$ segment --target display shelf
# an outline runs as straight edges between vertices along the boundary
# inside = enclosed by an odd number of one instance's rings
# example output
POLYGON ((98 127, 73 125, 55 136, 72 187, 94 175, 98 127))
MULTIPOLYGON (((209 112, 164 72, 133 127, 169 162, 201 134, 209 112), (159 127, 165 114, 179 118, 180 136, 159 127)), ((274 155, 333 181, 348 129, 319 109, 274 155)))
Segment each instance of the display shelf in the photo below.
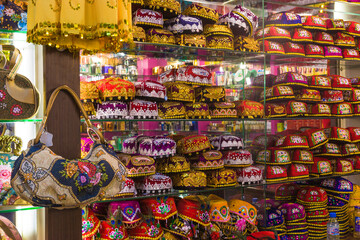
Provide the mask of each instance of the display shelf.
POLYGON ((7 206, 0 206, 0 214, 3 213, 7 213, 20 211, 33 210, 42 209, 42 207, 40 207, 29 205, 9 205, 7 206))
POLYGON ((19 120, 15 119, 4 120, 0 120, 0 123, 4 123, 17 122, 33 122, 37 123, 38 122, 42 122, 43 119, 41 118, 31 118, 29 119, 23 119, 19 120))
POLYGON ((196 194, 208 194, 221 191, 231 190, 238 189, 238 190, 248 188, 261 187, 279 184, 296 182, 305 181, 309 181, 325 179, 329 178, 343 176, 341 177, 348 176, 353 176, 360 175, 360 172, 352 172, 354 173, 340 175, 334 174, 325 176, 315 177, 311 177, 293 180, 288 180, 273 182, 265 182, 265 180, 261 183, 256 183, 241 185, 239 184, 234 186, 214 188, 193 189, 191 190, 173 190, 170 192, 154 194, 139 194, 135 196, 126 196, 121 198, 107 199, 96 202, 111 202, 115 201, 134 200, 143 199, 152 197, 173 196, 187 195, 196 194))

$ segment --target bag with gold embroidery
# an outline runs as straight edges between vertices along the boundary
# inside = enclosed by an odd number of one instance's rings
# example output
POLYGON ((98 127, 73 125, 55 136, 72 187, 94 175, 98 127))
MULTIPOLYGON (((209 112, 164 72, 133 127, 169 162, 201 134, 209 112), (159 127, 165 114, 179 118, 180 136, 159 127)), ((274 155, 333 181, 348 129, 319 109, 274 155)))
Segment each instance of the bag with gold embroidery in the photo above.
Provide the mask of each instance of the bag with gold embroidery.
POLYGON ((122 190, 126 173, 126 169, 122 162, 117 158, 115 153, 106 143, 102 134, 91 123, 76 93, 65 85, 58 88, 51 94, 43 121, 39 131, 35 139, 29 142, 28 149, 23 152, 15 162, 11 178, 11 185, 20 197, 34 205, 58 208, 69 208, 80 207, 103 198, 109 198, 115 196, 122 190), (93 138, 94 143, 86 157, 83 159, 66 159, 54 153, 44 144, 40 142, 40 138, 45 127, 46 121, 56 97, 61 90, 69 92, 80 109, 85 119, 88 129, 89 136, 93 138), (94 132, 97 136, 96 140, 89 132, 94 132))

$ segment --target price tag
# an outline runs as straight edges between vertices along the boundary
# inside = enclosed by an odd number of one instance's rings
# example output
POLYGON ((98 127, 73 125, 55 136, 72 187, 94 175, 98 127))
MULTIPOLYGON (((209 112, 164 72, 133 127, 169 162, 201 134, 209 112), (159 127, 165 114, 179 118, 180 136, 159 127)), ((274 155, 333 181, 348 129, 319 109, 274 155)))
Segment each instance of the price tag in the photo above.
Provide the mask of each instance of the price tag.
POLYGON ((44 131, 40 138, 40 142, 44 144, 48 147, 49 147, 53 146, 53 140, 52 142, 53 136, 54 135, 46 131, 44 131))

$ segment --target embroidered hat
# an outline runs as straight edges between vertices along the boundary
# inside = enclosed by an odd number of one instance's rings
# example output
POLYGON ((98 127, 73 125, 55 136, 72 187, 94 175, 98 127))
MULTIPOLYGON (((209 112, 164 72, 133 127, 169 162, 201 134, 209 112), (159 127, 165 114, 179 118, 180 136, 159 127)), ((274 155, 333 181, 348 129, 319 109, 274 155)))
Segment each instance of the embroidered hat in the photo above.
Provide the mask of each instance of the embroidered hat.
POLYGON ((162 102, 158 103, 158 114, 160 118, 164 119, 181 118, 185 118, 185 113, 186 113, 184 104, 179 102, 174 102, 168 101, 170 102, 162 102))
POLYGON ((351 139, 352 142, 355 143, 360 142, 360 128, 358 127, 348 127, 347 130, 349 131, 351 139))
POLYGON ((140 155, 136 155, 132 156, 127 154, 122 153, 117 155, 120 160, 125 164, 127 171, 127 176, 130 177, 146 176, 155 174, 155 162, 153 158, 145 156, 140 155))
POLYGON ((199 47, 203 48, 206 47, 206 37, 202 34, 180 34, 176 35, 175 34, 176 44, 177 44, 181 46, 190 46, 199 47))
POLYGON ((318 157, 314 157, 314 163, 312 166, 311 170, 310 175, 315 176, 319 176, 328 175, 332 174, 332 168, 330 163, 326 158, 318 157))
POLYGON ((332 116, 337 116, 341 117, 348 116, 352 116, 352 105, 350 103, 344 102, 342 103, 337 103, 332 105, 332 116))
POLYGON ((257 217, 259 224, 260 227, 271 228, 271 227, 280 226, 284 224, 284 217, 281 211, 277 209, 270 209, 266 211, 259 211, 257 217))
POLYGON ((314 163, 314 159, 313 154, 311 151, 300 149, 295 149, 293 152, 291 160, 292 163, 308 164, 312 164, 314 163))
POLYGON ((80 99, 85 102, 87 101, 91 101, 90 102, 98 100, 100 96, 99 91, 99 90, 94 82, 90 82, 80 81, 80 99))
POLYGON ((252 158, 252 154, 248 151, 246 150, 238 150, 234 151, 227 151, 223 152, 223 158, 225 167, 246 167, 250 166, 253 162, 252 158))
POLYGON ((179 68, 176 72, 176 80, 180 82, 187 83, 185 84, 200 85, 211 86, 211 80, 212 76, 211 72, 207 69, 203 67, 195 66, 187 66, 189 67, 185 67, 179 68))
POLYGON ((164 44, 175 44, 175 37, 173 33, 169 31, 164 29, 152 28, 146 32, 146 41, 148 42, 164 44))
POLYGON ((94 213, 91 209, 86 207, 82 209, 82 238, 92 238, 97 232, 99 228, 100 224, 100 220, 96 217, 94 213))
POLYGON ((148 81, 138 81, 134 83, 137 97, 152 100, 164 100, 166 97, 166 87, 160 83, 156 81, 146 80, 148 81))
POLYGON ((346 31, 345 29, 345 33, 355 36, 360 36, 360 23, 359 23, 352 21, 345 21, 344 24, 346 31))
POLYGON ((125 228, 122 224, 119 224, 115 223, 115 220, 112 221, 101 221, 100 226, 98 231, 98 235, 99 239, 104 240, 118 239, 119 240, 129 240, 127 232, 125 228))
POLYGON ((285 54, 285 51, 283 45, 277 42, 267 40, 263 40, 263 44, 261 40, 259 43, 261 52, 262 51, 263 51, 267 53, 284 54, 285 54))
POLYGON ((164 136, 157 136, 153 137, 143 137, 139 139, 138 144, 138 150, 139 154, 156 158, 166 157, 175 155, 176 151, 176 142, 172 139, 168 137, 164 136))
POLYGON ((210 208, 209 212, 210 214, 210 221, 213 222, 229 222, 230 220, 230 215, 228 203, 226 200, 216 195, 212 194, 211 194, 208 196, 210 208))
POLYGON ((250 29, 250 26, 244 18, 238 14, 232 11, 228 13, 227 13, 220 17, 219 18, 218 24, 222 24, 228 26, 237 38, 238 35, 239 36, 251 36, 252 34, 252 29, 250 29))
POLYGON ((143 199, 140 201, 141 205, 141 210, 143 214, 148 215, 152 215, 155 219, 160 220, 166 220, 178 213, 177 212, 177 211, 174 198, 173 197, 163 196, 164 197, 149 198, 143 199))
POLYGON ((354 49, 343 49, 343 58, 349 60, 360 60, 360 55, 358 50, 354 49))
POLYGON ((186 118, 195 119, 209 118, 210 117, 209 106, 205 103, 201 103, 197 102, 195 103, 186 103, 185 106, 186 114, 186 118))
POLYGON ((230 102, 221 102, 217 103, 214 103, 210 104, 210 114, 211 118, 235 118, 237 117, 237 113, 235 104, 230 102))
POLYGON ((300 188, 296 183, 285 183, 280 185, 276 188, 275 195, 275 200, 294 201, 296 200, 296 196, 298 191, 300 188))
POLYGON ((313 37, 311 32, 305 29, 301 28, 294 28, 293 30, 292 41, 295 42, 313 42, 313 37))
POLYGON ((288 176, 286 168, 281 166, 266 166, 266 181, 269 182, 275 182, 285 180, 289 179, 288 178, 288 176))
POLYGON ((190 171, 188 172, 178 173, 173 175, 172 177, 173 183, 173 187, 177 189, 192 189, 205 188, 207 183, 206 175, 204 172, 198 171, 190 171))
POLYGON ((354 171, 353 166, 351 161, 341 159, 339 160, 340 159, 336 160, 335 171, 334 169, 334 174, 340 174, 338 175, 353 173, 354 171))
POLYGON ((209 226, 210 222, 209 212, 210 208, 207 197, 206 197, 202 195, 191 195, 181 199, 177 199, 176 204, 178 211, 178 216, 186 220, 195 222, 205 227, 209 226))
POLYGON ((305 49, 306 58, 307 57, 324 58, 324 48, 322 46, 313 44, 306 44, 305 49))
POLYGON ((312 149, 316 148, 328 142, 327 136, 326 135, 322 129, 309 129, 304 132, 303 135, 306 136, 309 144, 309 148, 312 149))
POLYGON ((271 150, 269 149, 265 149, 267 150, 262 150, 258 151, 255 162, 258 163, 262 164, 263 163, 272 161, 271 160, 271 150))
POLYGON ((286 222, 296 221, 297 220, 301 220, 305 218, 306 214, 304 206, 301 205, 297 203, 284 203, 286 204, 282 204, 278 209, 282 212, 286 222))
POLYGON ((133 119, 143 119, 141 118, 148 119, 156 119, 158 116, 158 110, 157 105, 155 102, 139 100, 140 99, 135 99, 135 100, 129 103, 129 116, 133 119))
POLYGON ((234 46, 235 50, 239 51, 248 52, 260 52, 260 47, 259 42, 252 37, 248 37, 240 36, 236 38, 235 39, 234 46))
POLYGON ((344 33, 340 32, 336 32, 334 36, 334 44, 338 46, 349 47, 355 47, 355 42, 354 37, 344 33))
POLYGON ((155 11, 154 11, 147 9, 137 9, 133 14, 133 24, 144 28, 155 27, 159 28, 163 28, 163 17, 162 13, 155 11))
POLYGON ((354 104, 352 105, 353 109, 353 116, 359 116, 360 114, 360 104, 354 104))
POLYGON ((273 117, 283 117, 287 115, 286 108, 284 104, 278 104, 270 103, 266 103, 265 107, 265 111, 266 117, 272 118, 273 117))
POLYGON ((344 100, 352 104, 355 104, 360 103, 360 89, 354 88, 353 88, 350 90, 343 91, 343 94, 344 100))
POLYGON ((135 226, 139 224, 141 221, 141 214, 140 205, 138 201, 120 201, 116 202, 112 202, 109 204, 108 213, 108 218, 111 218, 111 216, 116 216, 120 214, 124 225, 126 228, 130 228, 135 226))
POLYGON ((233 199, 228 202, 230 213, 237 215, 244 219, 252 225, 256 225, 257 211, 256 207, 249 203, 248 202, 237 199, 233 199))
POLYGON ((179 15, 164 22, 164 27, 175 34, 184 34, 182 33, 188 34, 192 34, 201 33, 203 30, 203 26, 202 22, 200 18, 196 17, 187 16, 179 14, 179 15))
POLYGON ((172 190, 172 181, 170 177, 159 173, 156 173, 156 174, 142 178, 136 181, 136 188, 138 192, 146 194, 153 193, 161 193, 168 192, 172 190))
POLYGON ((355 171, 357 172, 360 171, 360 156, 356 156, 358 155, 354 156, 352 156, 345 159, 349 161, 352 163, 354 170, 355 171))
MULTIPOLYGON (((250 10, 245 7, 241 6, 242 5, 237 5, 232 11, 233 13, 238 15, 242 17, 247 23, 250 28, 250 32, 245 36, 249 36, 253 35, 253 30, 257 28, 258 26, 258 17, 250 10)), ((235 29, 233 30, 235 35, 239 35, 242 33, 240 32, 239 32, 235 29)))
POLYGON ((185 157, 175 155, 177 156, 166 157, 168 158, 161 158, 156 160, 156 169, 158 172, 165 173, 170 173, 185 172, 190 170, 190 163, 185 157))
POLYGON ((201 135, 190 135, 192 136, 187 136, 181 139, 177 142, 177 149, 179 153, 188 155, 197 154, 202 151, 204 151, 211 148, 211 145, 209 140, 208 137, 201 135))
POLYGON ((291 159, 289 151, 279 148, 272 148, 270 149, 271 153, 271 159, 267 158, 267 164, 272 165, 286 165, 291 164, 291 159))
POLYGON ((148 218, 140 223, 139 225, 134 228, 129 229, 129 234, 130 238, 137 239, 148 239, 155 240, 160 239, 163 234, 163 231, 160 225, 160 223, 153 218, 148 218))
POLYGON ((298 86, 307 87, 308 85, 308 81, 306 76, 293 72, 287 72, 276 76, 276 77, 273 83, 273 84, 278 86, 281 85, 287 85, 298 86))
POLYGON ((176 75, 175 77, 176 72, 176 69, 172 69, 168 70, 158 75, 157 81, 163 84, 167 82, 172 82, 176 80, 176 75))
POLYGON ((310 88, 321 89, 331 89, 331 78, 326 76, 320 76, 314 75, 309 77, 308 78, 308 84, 310 88))
POLYGON ((317 219, 324 219, 324 218, 328 219, 329 215, 329 212, 327 208, 322 208, 324 209, 320 209, 309 211, 311 210, 306 211, 307 219, 307 221, 313 220, 320 221, 317 219))
POLYGON ((228 26, 224 25, 216 24, 207 24, 206 26, 205 24, 203 35, 204 33, 205 37, 216 36, 228 36, 233 38, 234 36, 231 30, 228 26))
POLYGON ((207 186, 210 187, 218 187, 231 186, 235 186, 237 182, 237 176, 235 171, 231 169, 221 169, 217 170, 211 171, 207 173, 207 186))
POLYGON ((264 107, 261 103, 249 100, 241 100, 235 102, 237 111, 239 117, 243 118, 245 117, 250 118, 254 118, 258 117, 262 118, 264 115, 264 107))
POLYGON ((235 150, 242 149, 243 147, 243 140, 239 137, 232 135, 222 135, 220 136, 214 137, 210 139, 210 142, 213 147, 217 150, 221 150, 219 151, 226 150, 235 150))
POLYGON ((329 104, 333 103, 337 103, 342 102, 344 101, 343 96, 343 94, 341 90, 326 90, 321 92, 322 101, 325 103, 329 103, 329 104))
POLYGON ((350 78, 352 87, 355 88, 360 88, 360 78, 358 77, 353 77, 355 78, 350 78))
POLYGON ((291 164, 290 167, 288 175, 288 178, 291 179, 308 178, 309 176, 309 171, 306 165, 300 164, 291 164))
POLYGON ((298 43, 292 42, 285 42, 283 46, 284 46, 285 54, 292 55, 296 55, 305 56, 305 50, 304 45, 298 43))
POLYGON ((319 185, 327 191, 334 193, 342 193, 349 194, 353 192, 354 188, 353 183, 350 181, 342 177, 337 177, 335 178, 323 179, 319 185))
POLYGON ((310 106, 308 113, 309 116, 331 116, 331 109, 329 105, 328 104, 320 103, 319 104, 309 105, 307 106, 310 106))
POLYGON ((286 105, 286 109, 287 115, 288 117, 303 116, 307 116, 307 105, 305 102, 293 101, 289 101, 286 105))
POLYGON ((350 134, 349 130, 348 130, 345 128, 333 127, 329 127, 331 128, 325 128, 324 131, 327 136, 329 140, 339 141, 346 142, 351 142, 350 134))
POLYGON ((273 26, 290 27, 294 27, 301 26, 301 20, 300 16, 293 13, 287 12, 279 12, 281 13, 276 13, 269 16, 266 21, 266 26, 273 26))
POLYGON ((313 29, 326 31, 327 30, 326 25, 326 20, 320 17, 314 16, 302 16, 301 18, 302 26, 303 28, 308 29, 313 29))
POLYGON ((324 54, 325 58, 343 58, 343 52, 341 48, 336 46, 324 46, 324 54))
POLYGON ((195 160, 191 161, 191 168, 195 170, 209 170, 220 169, 224 167, 223 155, 222 154, 220 151, 212 150, 209 151, 201 153, 200 154, 197 160, 195 160))
POLYGON ((296 201, 303 205, 307 205, 305 207, 309 205, 322 205, 327 204, 328 198, 325 190, 319 187, 313 186, 306 186, 304 187, 298 191, 297 195, 297 199, 296 201))
POLYGON ((182 12, 183 15, 186 15, 200 18, 205 26, 207 24, 212 24, 216 23, 219 19, 219 15, 217 11, 211 8, 205 7, 200 4, 196 3, 193 3, 182 12))
POLYGON ((344 31, 345 29, 344 23, 343 19, 332 19, 328 18, 327 20, 326 18, 326 22, 327 30, 330 31, 335 30, 340 31, 344 31))
POLYGON ((271 87, 276 77, 276 75, 268 74, 264 75, 260 75, 253 78, 251 82, 252 86, 252 87, 257 88, 263 89, 264 87, 264 80, 265 82, 265 86, 267 87, 271 87))
POLYGON ((266 27, 263 29, 258 30, 255 34, 255 39, 276 40, 275 41, 283 40, 285 41, 287 40, 291 40, 291 36, 289 31, 285 29, 279 27, 269 26, 271 27, 266 27))
POLYGON ((290 135, 284 136, 280 138, 276 141, 276 147, 278 147, 288 149, 296 149, 305 148, 309 148, 309 145, 306 137, 305 136, 297 135, 293 134, 295 135, 290 135))
POLYGON ((175 101, 194 102, 195 100, 195 93, 194 88, 190 85, 182 83, 176 82, 165 82, 164 85, 166 88, 167 95, 167 99, 172 101, 177 100, 175 101))
POLYGON ((316 32, 315 35, 315 37, 313 42, 319 44, 334 45, 334 41, 332 36, 328 33, 324 32, 316 32))
MULTIPOLYGON (((290 99, 294 99, 295 97, 292 87, 288 86, 272 86, 274 87, 267 88, 265 93, 266 101, 271 101, 281 99, 285 99, 283 98, 290 99)), ((263 91, 260 95, 261 103, 263 100, 264 96, 263 91)))
POLYGON ((114 197, 131 196, 133 196, 137 194, 136 188, 135 187, 135 183, 133 179, 126 177, 125 176, 125 181, 123 181, 123 185, 120 192, 116 195, 114 197))
POLYGON ((263 178, 262 170, 259 168, 255 166, 248 166, 250 167, 239 168, 236 170, 237 176, 238 177, 237 181, 243 185, 246 184, 254 183, 258 183, 262 182, 263 178))
POLYGON ((225 91, 224 87, 217 86, 214 86, 210 87, 199 87, 195 89, 195 98, 197 102, 224 102, 225 100, 225 91))
POLYGON ((210 37, 206 37, 206 45, 208 48, 221 49, 234 50, 234 40, 232 37, 226 36, 208 36, 210 37))
POLYGON ((339 145, 332 143, 326 142, 325 144, 320 147, 313 150, 314 155, 317 156, 330 156, 328 157, 335 156, 341 156, 341 151, 339 145))
POLYGON ((164 229, 167 232, 163 235, 163 239, 161 240, 168 240, 168 238, 166 238, 164 239, 166 233, 171 233, 177 237, 174 239, 178 240, 180 236, 180 238, 185 238, 189 237, 191 238, 193 237, 193 233, 191 225, 189 221, 184 219, 184 218, 179 217, 176 217, 172 218, 164 229))
POLYGON ((132 31, 133 39, 134 41, 145 42, 146 39, 146 35, 145 30, 141 27, 134 25, 132 27, 132 31))
POLYGON ((114 77, 110 77, 105 79, 94 82, 99 90, 101 99, 104 100, 132 100, 135 96, 135 88, 133 83, 129 81, 123 80, 119 78, 114 77))
POLYGON ((104 102, 97 104, 96 114, 96 118, 101 119, 120 119, 125 118, 130 115, 129 114, 128 105, 126 102, 116 101, 104 101, 104 102))

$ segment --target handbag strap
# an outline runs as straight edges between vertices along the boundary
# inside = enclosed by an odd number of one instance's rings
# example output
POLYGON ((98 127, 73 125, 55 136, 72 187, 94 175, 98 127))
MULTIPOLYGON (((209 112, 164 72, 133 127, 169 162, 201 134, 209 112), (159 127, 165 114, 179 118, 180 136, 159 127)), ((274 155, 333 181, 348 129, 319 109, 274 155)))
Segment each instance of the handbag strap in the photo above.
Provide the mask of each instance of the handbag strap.
MULTIPOLYGON (((93 131, 98 137, 100 141, 100 143, 104 144, 105 140, 102 134, 98 129, 94 127, 89 118, 79 98, 75 92, 69 87, 66 85, 62 85, 55 89, 52 93, 49 99, 47 107, 40 127, 35 139, 34 143, 36 144, 39 142, 47 121, 47 119, 52 108, 55 100, 60 91, 62 91, 63 90, 69 92, 75 102, 80 109, 85 119, 85 121, 87 125, 88 135, 92 138, 92 135, 91 135, 89 130, 93 131)), ((91 140, 98 141, 93 139, 91 140)))
POLYGON ((0 216, 0 227, 11 240, 22 240, 22 238, 15 226, 10 220, 2 216, 0 216))
POLYGON ((20 51, 12 45, 1 45, 0 44, 1 48, 0 50, 4 50, 11 51, 13 52, 12 56, 10 60, 10 65, 11 69, 8 75, 8 79, 13 80, 15 79, 16 74, 19 69, 20 65, 22 61, 22 55, 20 51))

